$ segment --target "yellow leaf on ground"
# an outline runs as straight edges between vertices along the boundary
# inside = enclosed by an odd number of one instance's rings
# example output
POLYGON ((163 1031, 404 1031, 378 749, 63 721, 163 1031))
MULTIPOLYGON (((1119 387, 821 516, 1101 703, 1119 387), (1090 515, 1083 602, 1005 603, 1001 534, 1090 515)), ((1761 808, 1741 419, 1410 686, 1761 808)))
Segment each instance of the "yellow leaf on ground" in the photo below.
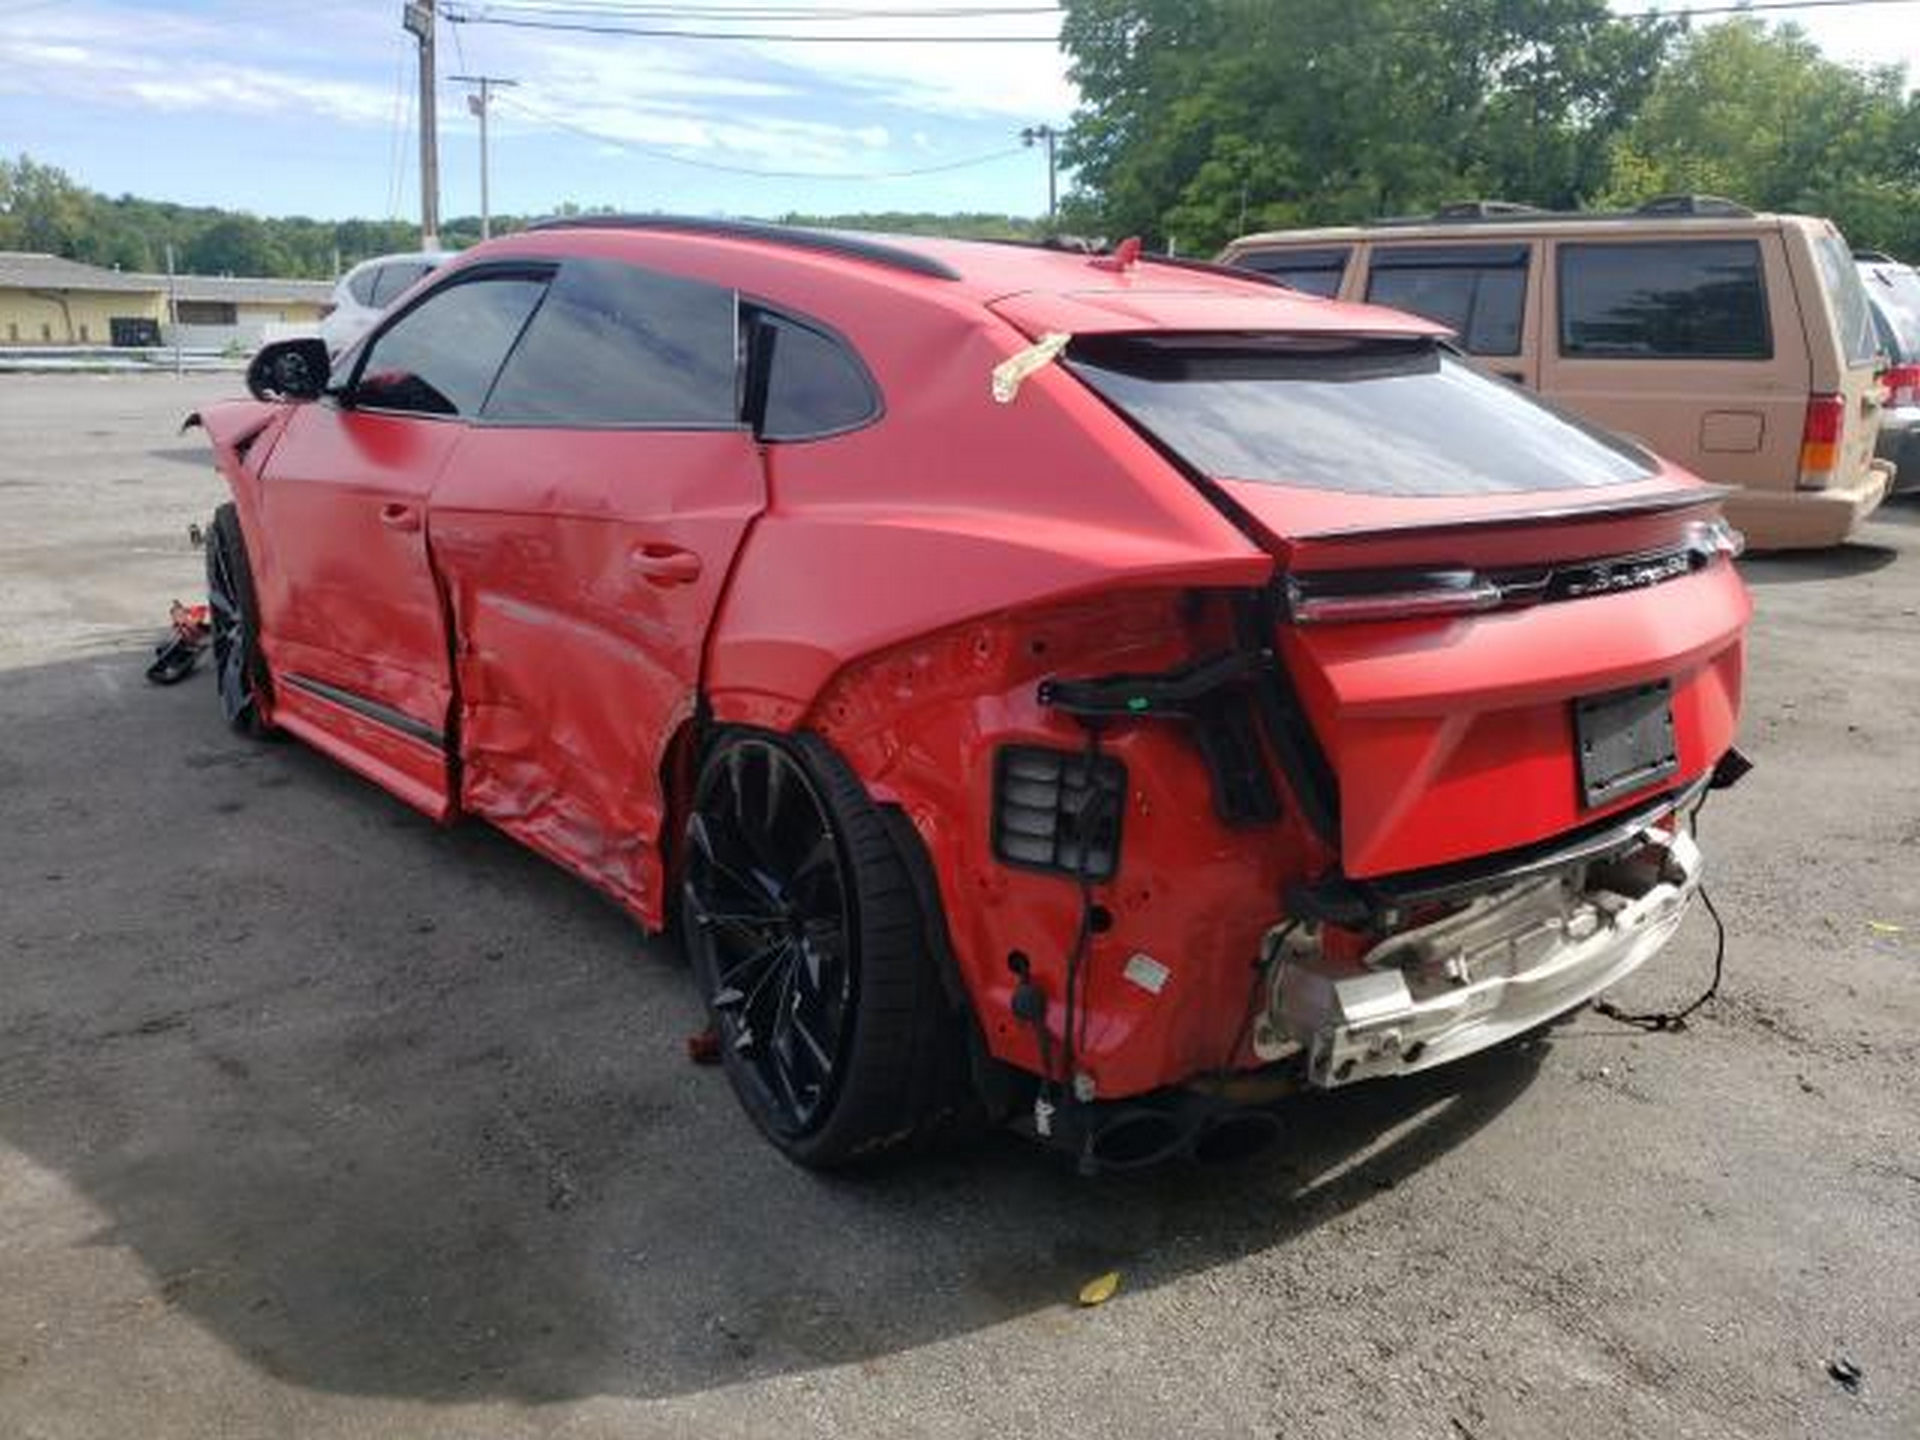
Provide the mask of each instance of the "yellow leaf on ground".
POLYGON ((1081 1289, 1078 1296, 1078 1303, 1085 1308, 1101 1305, 1111 1298, 1118 1290, 1121 1277, 1119 1271, 1110 1271, 1087 1282, 1081 1289))
POLYGON ((1869 927, 1877 933, 1891 935, 1904 933, 1904 927, 1895 923, 1870 919, 1867 923, 1869 927))

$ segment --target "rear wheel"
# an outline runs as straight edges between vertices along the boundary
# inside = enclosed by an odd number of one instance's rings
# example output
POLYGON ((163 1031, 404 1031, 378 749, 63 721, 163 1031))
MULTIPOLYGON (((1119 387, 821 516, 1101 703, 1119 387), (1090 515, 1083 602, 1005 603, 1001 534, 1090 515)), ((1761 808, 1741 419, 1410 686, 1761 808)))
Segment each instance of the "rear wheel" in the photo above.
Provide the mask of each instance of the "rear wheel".
POLYGON ((953 1059, 964 1032, 946 1002, 929 948, 926 918, 883 816, 842 761, 819 739, 741 733, 722 737, 702 768, 687 826, 681 928, 697 981, 717 1029, 722 1060, 737 1096, 759 1129, 788 1156, 807 1166, 828 1167, 904 1142, 950 1111, 957 1102, 953 1059))
POLYGON ((230 502, 217 507, 205 541, 210 639, 219 696, 227 722, 242 733, 257 736, 267 731, 259 700, 266 690, 266 669, 259 648, 258 611, 250 568, 235 506, 230 502))

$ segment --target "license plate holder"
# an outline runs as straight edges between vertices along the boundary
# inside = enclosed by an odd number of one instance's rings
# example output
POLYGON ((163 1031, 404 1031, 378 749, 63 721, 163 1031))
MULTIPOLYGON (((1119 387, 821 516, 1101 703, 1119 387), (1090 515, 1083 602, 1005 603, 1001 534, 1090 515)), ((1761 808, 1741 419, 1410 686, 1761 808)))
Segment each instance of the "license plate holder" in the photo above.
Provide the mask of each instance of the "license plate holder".
POLYGON ((1574 704, 1574 727, 1583 805, 1591 809, 1640 790, 1678 771, 1679 763, 1671 702, 1671 682, 1663 680, 1601 695, 1578 698, 1574 704))

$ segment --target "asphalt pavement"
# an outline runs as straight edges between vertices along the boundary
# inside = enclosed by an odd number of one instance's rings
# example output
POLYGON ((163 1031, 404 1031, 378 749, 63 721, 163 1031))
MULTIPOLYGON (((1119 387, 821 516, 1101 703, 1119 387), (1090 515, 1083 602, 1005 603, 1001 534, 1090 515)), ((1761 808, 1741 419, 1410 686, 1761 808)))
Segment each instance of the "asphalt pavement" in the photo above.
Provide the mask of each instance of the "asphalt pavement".
MULTIPOLYGON (((1586 1012, 1537 1042, 1427 1075, 1291 1104, 1283 1143, 1246 1164, 1085 1181, 1053 1157, 1000 1137, 847 1179, 800 1172, 754 1136, 717 1073, 685 1058, 698 1013, 685 969, 588 888, 477 824, 441 830, 296 743, 248 743, 221 724, 209 675, 159 690, 140 677, 170 598, 195 599, 202 561, 185 536, 223 494, 198 440, 174 426, 233 377, 0 376, 0 1437, 897 1436, 1914 1437, 1920 1423, 1920 506, 1897 502, 1840 551, 1744 563, 1758 603, 1742 743, 1759 768, 1702 816, 1710 888, 1730 930, 1723 992, 1680 1033, 1644 1034, 1586 1012), (1078 1309, 1083 1282, 1118 1269, 1115 1299, 1078 1309)), ((1617 998, 1646 1006, 1696 994, 1712 967, 1711 931, 1701 916, 1617 998)))

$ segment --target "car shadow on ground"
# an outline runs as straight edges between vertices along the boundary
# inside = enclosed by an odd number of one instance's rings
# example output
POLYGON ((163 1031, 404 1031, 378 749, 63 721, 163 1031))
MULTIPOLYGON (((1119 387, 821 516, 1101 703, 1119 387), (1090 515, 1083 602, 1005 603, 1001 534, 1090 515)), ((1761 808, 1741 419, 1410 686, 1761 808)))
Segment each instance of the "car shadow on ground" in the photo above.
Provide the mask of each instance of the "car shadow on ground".
MULTIPOLYGON (((1114 1267, 1136 1291, 1278 1246, 1357 1207, 1462 1143, 1523 1093, 1550 1041, 1536 1041, 1409 1081, 1292 1102, 1283 1143, 1240 1165, 1080 1180, 1063 1160, 1002 1136, 851 1177, 822 1178, 789 1166, 752 1133, 718 1072, 689 1064, 683 1040, 698 1018, 684 970, 580 885, 481 826, 440 831, 299 745, 242 741, 220 725, 206 675, 167 691, 144 686, 135 654, 9 673, 0 686, 0 782, 11 816, 0 836, 0 886, 10 898, 0 953, 0 1143, 74 1192, 74 1215, 15 1229, 11 1244, 55 1252, 74 1245, 122 1247, 141 1264, 161 1302, 280 1379, 321 1390, 440 1401, 670 1395, 897 1352, 1067 1303, 1087 1278, 1114 1267)), ((35 1313, 58 1313, 65 1296, 22 1297, 35 1313)))

